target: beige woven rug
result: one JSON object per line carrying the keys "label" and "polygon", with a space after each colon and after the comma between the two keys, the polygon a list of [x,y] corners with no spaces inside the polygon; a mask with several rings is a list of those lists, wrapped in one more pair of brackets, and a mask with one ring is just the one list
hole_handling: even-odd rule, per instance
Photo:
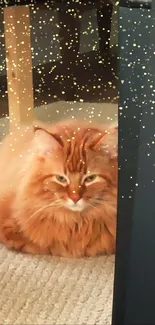
{"label": "beige woven rug", "polygon": [[51,324],[64,325],[70,324],[75,325],[94,324],[111,325],[111,317],[113,282],[113,278],[114,256],[83,259],[73,259],[46,257],[23,255],[19,253],[14,253],[9,251],[0,245],[0,324],[17,324],[21,325],[32,324]]}

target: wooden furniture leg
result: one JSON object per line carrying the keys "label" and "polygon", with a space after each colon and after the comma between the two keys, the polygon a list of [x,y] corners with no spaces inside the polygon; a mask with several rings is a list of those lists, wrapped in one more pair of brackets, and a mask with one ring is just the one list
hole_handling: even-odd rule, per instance
{"label": "wooden furniture leg", "polygon": [[16,127],[20,123],[26,123],[31,122],[34,118],[33,86],[32,75],[31,45],[30,34],[30,27],[29,6],[14,6],[12,7],[6,7],[4,10],[5,41],[6,53],[7,75],[8,98],[9,106],[10,127]]}

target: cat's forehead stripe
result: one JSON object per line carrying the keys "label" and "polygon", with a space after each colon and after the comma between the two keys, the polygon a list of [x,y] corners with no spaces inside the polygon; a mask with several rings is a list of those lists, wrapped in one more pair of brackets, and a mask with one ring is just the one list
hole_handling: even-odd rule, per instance
{"label": "cat's forehead stripe", "polygon": [[78,144],[76,141],[71,141],[68,148],[67,152],[66,159],[65,167],[66,171],[73,172],[85,172],[86,168],[86,154],[83,146]]}

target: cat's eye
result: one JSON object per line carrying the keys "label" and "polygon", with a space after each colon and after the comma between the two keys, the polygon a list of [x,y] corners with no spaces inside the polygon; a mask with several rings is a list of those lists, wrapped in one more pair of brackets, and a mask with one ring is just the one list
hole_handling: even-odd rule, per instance
{"label": "cat's eye", "polygon": [[67,179],[64,177],[60,175],[55,175],[57,181],[64,184],[67,184]]}
{"label": "cat's eye", "polygon": [[94,175],[87,176],[84,180],[85,183],[90,183],[94,181],[96,179],[97,175],[94,174]]}

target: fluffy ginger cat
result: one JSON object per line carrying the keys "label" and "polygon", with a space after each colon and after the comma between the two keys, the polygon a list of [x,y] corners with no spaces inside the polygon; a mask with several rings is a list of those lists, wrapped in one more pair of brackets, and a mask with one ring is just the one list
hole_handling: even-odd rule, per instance
{"label": "fluffy ginger cat", "polygon": [[0,242],[4,244],[9,248],[28,253],[39,254],[50,254],[60,256],[72,256],[77,257],[115,253],[117,196],[117,127],[112,127],[107,130],[103,129],[98,126],[85,125],[80,121],[66,121],[55,125],[36,122],[30,126],[23,126],[6,136],[0,147]]}

